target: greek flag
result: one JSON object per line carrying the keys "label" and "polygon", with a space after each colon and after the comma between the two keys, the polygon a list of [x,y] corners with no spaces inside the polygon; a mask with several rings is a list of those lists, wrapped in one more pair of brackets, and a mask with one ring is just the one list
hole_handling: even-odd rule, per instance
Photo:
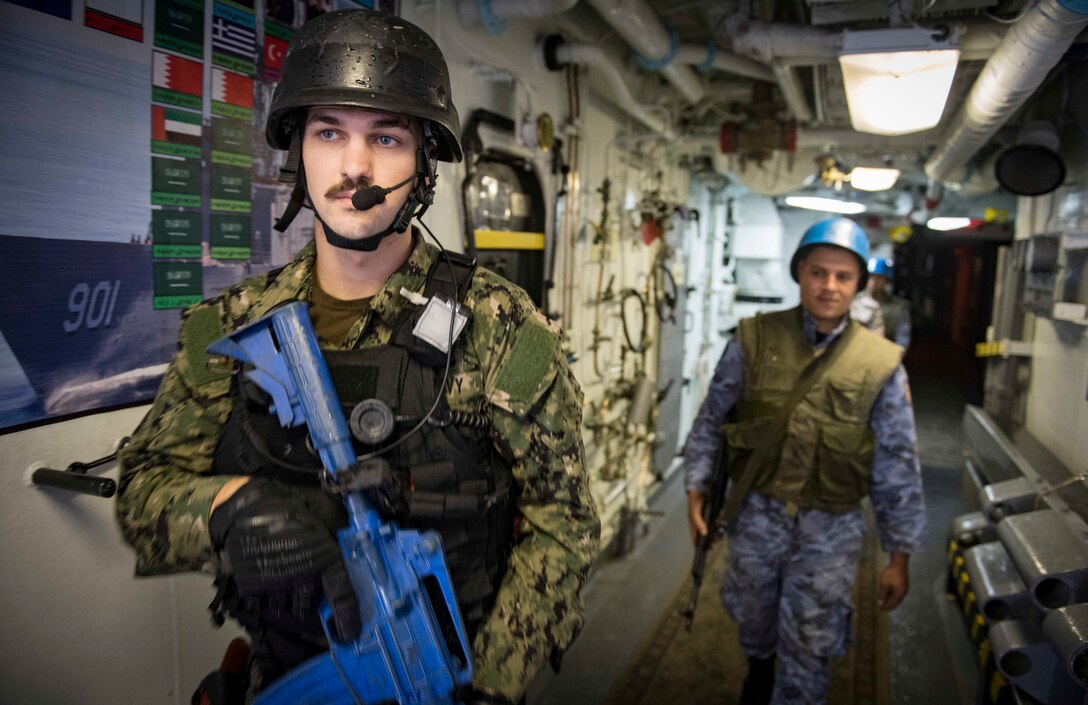
{"label": "greek flag", "polygon": [[213,17],[212,37],[213,49],[221,51],[250,60],[254,59],[255,41],[256,35],[254,29],[249,28],[233,23],[222,17],[217,16]]}

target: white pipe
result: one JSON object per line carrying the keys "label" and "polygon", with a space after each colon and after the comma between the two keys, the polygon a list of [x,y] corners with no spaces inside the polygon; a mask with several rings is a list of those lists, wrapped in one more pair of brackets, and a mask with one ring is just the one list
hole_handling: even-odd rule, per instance
{"label": "white pipe", "polygon": [[[775,82],[775,77],[770,67],[752,59],[735,54],[716,50],[713,56],[711,65],[718,70],[768,82]],[[706,63],[708,58],[708,47],[695,45],[682,45],[677,52],[676,61],[688,65],[702,65]]]}
{"label": "white pipe", "polygon": [[[492,15],[499,18],[521,17],[540,18],[562,13],[568,11],[577,4],[577,0],[490,0],[490,7]],[[477,0],[459,0],[459,11],[463,24],[467,27],[474,27],[481,24]]]}
{"label": "white pipe", "polygon": [[966,163],[1019,109],[1034,92],[1088,22],[1088,14],[1068,9],[1057,0],[1041,0],[1014,24],[977,78],[967,98],[945,132],[945,139],[924,165],[924,172],[933,180],[944,181],[959,167]]}
{"label": "white pipe", "polygon": [[867,147],[897,149],[935,145],[940,139],[940,130],[933,129],[905,135],[891,136],[876,135],[858,132],[848,128],[799,128],[797,132],[797,148],[806,147],[840,146],[845,147]]}
{"label": "white pipe", "polygon": [[556,59],[559,63],[582,64],[589,65],[603,74],[605,83],[612,89],[616,105],[628,113],[649,129],[660,134],[667,139],[675,139],[675,133],[664,121],[646,110],[642,103],[635,100],[630,91],[622,74],[600,47],[595,45],[562,43],[556,50]]}
{"label": "white pipe", "polygon": [[[842,32],[826,30],[796,25],[750,22],[740,26],[732,41],[734,52],[767,64],[777,64],[793,66],[836,64],[842,47]],[[959,32],[959,48],[961,52],[961,60],[977,60],[989,58],[998,46],[1007,30],[1006,25],[985,21],[965,21],[954,23]]]}
{"label": "white pipe", "polygon": [[774,63],[776,59],[791,57],[823,57],[836,59],[842,47],[843,32],[818,29],[796,25],[776,24],[748,21],[732,39],[734,51],[742,55],[746,55],[768,64]]}
{"label": "white pipe", "polygon": [[813,117],[812,111],[809,106],[795,68],[787,66],[776,66],[772,69],[784,99],[791,113],[797,122],[804,123],[811,122]]}
{"label": "white pipe", "polygon": [[[606,21],[642,56],[652,60],[664,58],[670,53],[671,43],[669,34],[644,0],[589,0],[589,2]],[[673,60],[660,70],[661,74],[672,83],[688,102],[697,103],[705,97],[706,91],[697,74],[688,66]]]}

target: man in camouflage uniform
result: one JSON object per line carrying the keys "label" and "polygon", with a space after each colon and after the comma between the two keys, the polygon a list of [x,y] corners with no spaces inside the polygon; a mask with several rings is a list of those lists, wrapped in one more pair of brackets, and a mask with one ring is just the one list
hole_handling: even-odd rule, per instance
{"label": "man in camouflage uniform", "polygon": [[867,495],[871,500],[881,541],[891,558],[880,579],[879,607],[893,610],[908,592],[908,555],[923,546],[925,521],[913,419],[901,349],[851,320],[847,313],[856,291],[865,284],[868,241],[862,229],[844,217],[819,222],[807,231],[791,261],[791,273],[801,288],[801,307],[745,319],[718,364],[707,395],[686,443],[685,478],[693,539],[708,532],[702,514],[720,444],[726,442],[730,477],[723,517],[728,524],[729,560],[722,588],[722,601],[739,626],[741,648],[750,661],[742,696],[743,704],[824,703],[830,679],[830,659],[844,655],[850,644],[851,595],[865,522],[858,503]]}
{"label": "man in camouflage uniform", "polygon": [[[266,134],[273,147],[289,150],[284,172],[297,196],[277,227],[285,227],[305,198],[316,213],[316,236],[286,267],[242,282],[183,312],[178,347],[153,406],[124,450],[116,513],[124,536],[136,550],[138,576],[197,570],[217,573],[217,607],[240,620],[254,639],[248,686],[250,696],[305,659],[328,649],[315,610],[322,596],[332,608],[338,638],[357,635],[361,618],[334,536],[345,520],[342,502],[318,486],[320,466],[300,432],[278,429],[260,396],[228,364],[205,353],[207,345],[288,301],[307,301],[341,401],[347,404],[375,396],[397,412],[397,430],[380,450],[396,477],[380,491],[390,519],[440,531],[473,650],[475,674],[467,702],[517,702],[535,673],[569,646],[584,621],[579,591],[597,552],[600,528],[584,465],[580,427],[582,394],[560,349],[560,333],[517,286],[463,258],[428,245],[408,222],[432,202],[437,160],[460,161],[459,126],[444,58],[428,34],[400,19],[364,9],[324,14],[298,30],[285,58],[284,77],[273,98]],[[418,295],[458,297],[472,318],[446,352],[410,334],[419,314]]]}

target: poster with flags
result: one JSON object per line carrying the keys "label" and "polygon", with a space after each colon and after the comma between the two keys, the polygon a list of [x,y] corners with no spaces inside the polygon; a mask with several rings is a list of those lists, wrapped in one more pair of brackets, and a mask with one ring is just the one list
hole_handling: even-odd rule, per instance
{"label": "poster with flags", "polygon": [[72,4],[70,0],[9,0],[13,4],[68,20],[72,20]]}
{"label": "poster with flags", "polygon": [[152,185],[151,204],[160,205],[198,208],[201,204],[201,161],[188,159],[177,159],[166,157],[152,157]]}
{"label": "poster with flags", "polygon": [[251,123],[223,118],[212,119],[211,129],[212,163],[247,168],[252,166],[253,129]]}
{"label": "poster with flags", "polygon": [[85,8],[84,19],[85,26],[137,42],[143,42],[143,0],[87,0]]}
{"label": "poster with flags", "polygon": [[203,274],[201,262],[154,262],[153,267],[153,297],[152,301],[154,309],[162,309],[183,308],[199,302],[203,299]]}
{"label": "poster with flags", "polygon": [[255,63],[256,31],[254,15],[219,2],[215,2],[212,22],[212,63],[251,76],[256,72]]}
{"label": "poster with flags", "polygon": [[228,167],[216,167],[211,172],[211,207],[213,211],[218,211],[238,213],[250,213],[252,208],[251,175],[250,170]]}
{"label": "poster with flags", "polygon": [[153,54],[152,71],[152,101],[195,110],[201,110],[203,106],[203,66],[201,62],[155,50]]}
{"label": "poster with flags", "polygon": [[198,159],[201,155],[202,135],[201,114],[157,105],[152,105],[152,140],[151,149],[152,153]]}
{"label": "poster with flags", "polygon": [[219,260],[238,259],[247,260],[251,258],[251,220],[249,216],[243,215],[228,215],[215,213],[211,215],[211,224],[209,242],[211,257]]}
{"label": "poster with flags", "polygon": [[187,211],[165,210],[152,210],[152,257],[157,258],[198,259],[202,256],[201,237],[201,216],[199,212]]}
{"label": "poster with flags", "polygon": [[253,118],[254,92],[253,79],[248,76],[212,67],[212,114],[252,122]]}
{"label": "poster with flags", "polygon": [[199,58],[203,58],[204,46],[204,0],[156,0],[154,38],[155,46]]}
{"label": "poster with flags", "polygon": [[263,77],[269,81],[278,81],[281,75],[283,63],[287,48],[293,35],[293,29],[272,21],[265,21],[265,28],[263,67]]}

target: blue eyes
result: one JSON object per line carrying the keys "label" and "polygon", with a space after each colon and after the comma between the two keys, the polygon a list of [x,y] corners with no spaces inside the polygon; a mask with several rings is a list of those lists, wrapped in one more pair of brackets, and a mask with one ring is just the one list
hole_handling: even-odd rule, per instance
{"label": "blue eyes", "polygon": [[[400,140],[392,135],[382,134],[377,136],[373,139],[374,143],[384,147],[394,147],[400,144]],[[340,134],[335,130],[330,128],[321,130],[316,133],[319,138],[324,141],[331,141],[337,139]]]}

